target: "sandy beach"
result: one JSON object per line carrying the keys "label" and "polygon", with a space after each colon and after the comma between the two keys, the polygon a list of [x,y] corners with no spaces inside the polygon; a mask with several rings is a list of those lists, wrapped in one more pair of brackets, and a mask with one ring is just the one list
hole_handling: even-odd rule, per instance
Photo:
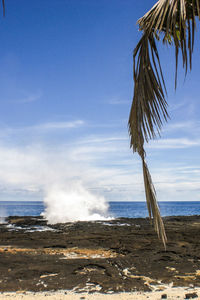
{"label": "sandy beach", "polygon": [[85,293],[75,294],[71,292],[67,291],[48,292],[36,293],[27,292],[21,293],[6,293],[0,294],[0,299],[30,300],[34,299],[41,300],[141,300],[150,299],[155,300],[166,299],[170,300],[181,299],[200,299],[200,288],[196,288],[194,289],[186,287],[182,287],[176,288],[166,287],[166,289],[162,291],[146,292],[123,293],[111,294],[103,294],[95,293],[91,294]]}

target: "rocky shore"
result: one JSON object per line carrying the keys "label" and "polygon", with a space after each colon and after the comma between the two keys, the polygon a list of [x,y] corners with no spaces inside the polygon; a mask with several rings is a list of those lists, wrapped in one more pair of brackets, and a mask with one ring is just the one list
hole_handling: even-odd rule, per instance
{"label": "rocky shore", "polygon": [[10,217],[6,219],[4,224],[0,224],[0,292],[31,291],[36,292],[66,290],[78,293],[84,292],[91,293],[95,292],[108,293],[151,291],[156,290],[162,292],[168,287],[183,287],[193,288],[200,287],[200,216],[190,216],[186,217],[168,217],[164,218],[168,240],[166,251],[156,235],[153,228],[148,219],[117,219],[109,221],[81,222],[50,225],[41,217]]}

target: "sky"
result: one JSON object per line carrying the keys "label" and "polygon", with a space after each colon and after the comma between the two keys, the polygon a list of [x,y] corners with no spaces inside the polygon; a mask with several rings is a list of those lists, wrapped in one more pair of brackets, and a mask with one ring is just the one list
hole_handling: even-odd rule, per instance
{"label": "sky", "polygon": [[[43,200],[45,191],[51,186],[60,182],[67,185],[77,182],[93,193],[104,197],[108,201],[145,201],[141,162],[137,154],[133,154],[130,145],[127,125],[133,94],[133,73],[132,53],[141,35],[136,24],[137,19],[145,14],[155,2],[151,0],[136,1],[130,0],[51,0],[19,1],[12,0],[6,1],[6,17],[0,16],[0,171],[0,200]],[[193,201],[200,200],[200,125],[199,78],[200,62],[198,30],[193,59],[193,68],[186,78],[180,64],[178,74],[179,80],[177,90],[174,90],[174,48],[159,45],[160,55],[168,91],[167,99],[170,118],[169,122],[164,124],[161,137],[146,144],[147,160],[157,192],[159,201]]]}

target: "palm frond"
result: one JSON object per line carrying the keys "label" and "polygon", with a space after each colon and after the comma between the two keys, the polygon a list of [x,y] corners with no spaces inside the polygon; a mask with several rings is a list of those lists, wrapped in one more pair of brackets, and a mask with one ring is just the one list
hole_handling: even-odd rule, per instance
{"label": "palm frond", "polygon": [[154,226],[158,235],[162,240],[165,247],[167,241],[163,223],[156,200],[156,194],[145,159],[146,154],[144,148],[144,141],[148,142],[148,140],[154,138],[158,132],[159,135],[162,124],[162,119],[167,120],[168,116],[166,108],[167,104],[165,100],[165,95],[166,89],[159,58],[154,37],[153,35],[148,35],[144,34],[134,50],[133,58],[134,64],[134,80],[135,84],[133,101],[129,119],[129,132],[131,139],[131,146],[140,156],[142,160],[146,199],[150,218],[154,218]]}
{"label": "palm frond", "polygon": [[5,0],[2,0],[3,12],[3,16],[5,16]]}
{"label": "palm frond", "polygon": [[167,239],[164,226],[160,213],[156,198],[156,193],[146,162],[145,162],[143,158],[143,174],[144,180],[145,190],[147,205],[149,213],[150,218],[153,218],[154,222],[154,227],[157,233],[159,238],[161,239],[163,243],[165,248],[166,248],[166,245]]}
{"label": "palm frond", "polygon": [[162,39],[164,43],[174,44],[175,48],[175,57],[176,61],[175,74],[175,88],[177,84],[177,74],[179,50],[181,50],[183,66],[186,75],[188,67],[192,68],[192,55],[194,46],[196,19],[200,17],[200,0],[160,0],[153,6],[151,10],[144,15],[138,22],[140,30],[143,31],[143,35],[133,52],[134,76],[134,94],[128,124],[130,137],[131,139],[130,144],[134,152],[138,152],[142,160],[145,189],[147,204],[150,218],[154,218],[154,225],[159,237],[160,236],[165,246],[166,242],[166,238],[165,229],[160,214],[156,199],[156,194],[148,168],[145,159],[146,154],[144,148],[144,142],[155,138],[158,133],[159,136],[163,121],[168,119],[167,104],[165,97],[167,93],[163,76],[156,44],[156,40]]}
{"label": "palm frond", "polygon": [[183,66],[185,69],[186,74],[188,69],[188,63],[192,69],[192,56],[194,44],[196,21],[197,16],[200,20],[200,0],[159,0],[154,6],[154,7],[141,18],[140,18],[138,22],[140,29],[144,31],[147,35],[152,33],[157,35],[164,34],[163,41],[164,42],[168,41],[169,37],[174,40],[175,52],[176,64],[175,87],[177,82],[177,75],[178,59],[179,49],[181,50]]}
{"label": "palm frond", "polygon": [[140,146],[143,145],[144,140],[148,141],[148,140],[156,137],[156,134],[159,134],[162,124],[162,119],[167,120],[168,116],[167,109],[167,104],[165,98],[166,89],[159,58],[154,36],[152,34],[148,35],[144,34],[136,47],[133,54],[134,68],[134,95],[129,120],[129,131],[131,138],[131,146],[133,150],[138,152]]}

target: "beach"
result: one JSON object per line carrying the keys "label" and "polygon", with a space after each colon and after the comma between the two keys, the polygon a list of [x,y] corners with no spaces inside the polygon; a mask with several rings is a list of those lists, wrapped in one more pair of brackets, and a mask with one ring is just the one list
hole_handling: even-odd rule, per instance
{"label": "beach", "polygon": [[0,295],[0,299],[30,300],[34,299],[43,300],[102,300],[140,300],[151,299],[155,300],[166,299],[170,300],[181,299],[195,299],[193,298],[199,299],[200,295],[200,288],[191,289],[191,288],[184,287],[180,288],[167,288],[163,291],[147,292],[136,292],[128,293],[106,294],[93,293],[93,294],[84,293],[76,294],[68,291],[46,292],[33,293],[29,292],[19,293],[5,293]]}
{"label": "beach", "polygon": [[132,219],[124,218],[105,221],[65,223],[50,225],[41,217],[9,217],[4,224],[0,224],[0,283],[0,299],[40,299],[96,299],[125,299],[161,299],[162,295],[167,294],[168,299],[175,299],[180,296],[183,300],[186,294],[200,295],[200,216],[195,216],[169,217],[164,218],[168,240],[166,251],[154,231],[148,219]]}

